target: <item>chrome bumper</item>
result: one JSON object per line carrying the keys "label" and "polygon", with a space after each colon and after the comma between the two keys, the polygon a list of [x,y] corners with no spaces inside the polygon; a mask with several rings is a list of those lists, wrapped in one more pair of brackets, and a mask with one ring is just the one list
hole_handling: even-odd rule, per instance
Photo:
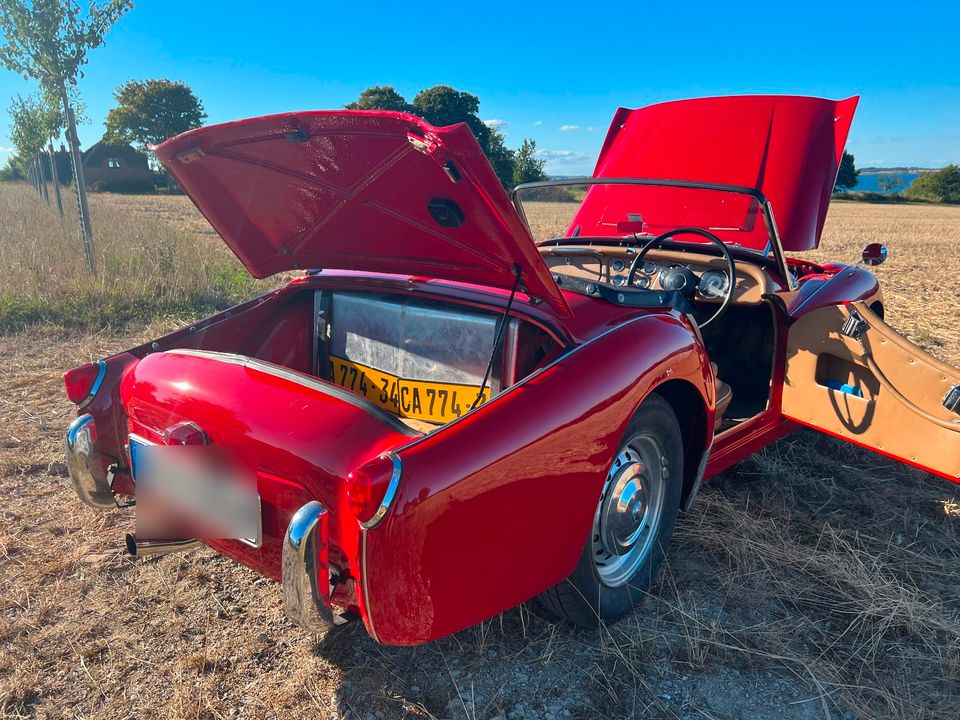
{"label": "chrome bumper", "polygon": [[328,512],[319,501],[311,501],[300,508],[293,516],[286,531],[282,548],[282,590],[286,615],[294,622],[309,631],[322,633],[340,621],[332,613],[330,605],[330,585],[327,543]]}
{"label": "chrome bumper", "polygon": [[116,505],[112,491],[105,478],[101,478],[103,471],[102,459],[97,446],[96,426],[92,415],[86,414],[75,419],[69,427],[66,436],[66,461],[72,486],[81,500],[90,506],[99,509],[114,508]]}

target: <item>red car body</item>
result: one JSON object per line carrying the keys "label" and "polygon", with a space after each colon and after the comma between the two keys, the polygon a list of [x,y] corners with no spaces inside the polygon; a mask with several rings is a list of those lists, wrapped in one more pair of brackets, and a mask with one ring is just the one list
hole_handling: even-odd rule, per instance
{"label": "red car body", "polygon": [[[856,101],[761,96],[686,101],[617,112],[597,163],[594,178],[654,178],[668,183],[638,189],[653,208],[641,222],[650,233],[706,222],[725,243],[737,243],[770,282],[758,305],[771,316],[769,396],[756,413],[721,431],[715,418],[718,381],[697,322],[676,308],[627,306],[557,284],[551,252],[582,237],[619,239],[632,231],[628,197],[599,184],[589,188],[564,238],[538,247],[465,124],[437,129],[412,116],[389,112],[314,112],[272,116],[191,131],[156,148],[156,155],[255,277],[298,269],[312,270],[275,291],[154,341],[67,374],[68,391],[81,408],[68,436],[68,461],[79,496],[96,507],[115,507],[115,496],[136,496],[127,438],[159,445],[201,442],[229,448],[254,475],[263,515],[259,543],[206,539],[208,546],[282,583],[290,612],[301,623],[333,605],[358,615],[373,638],[388,644],[420,644],[475,624],[565,581],[582,553],[613,456],[636,410],[653,392],[670,401],[684,436],[682,503],[688,507],[702,482],[805,423],[957,481],[960,476],[960,447],[947,397],[923,398],[908,433],[939,433],[941,449],[922,454],[879,443],[835,408],[806,414],[791,374],[807,349],[792,332],[829,313],[866,315],[872,332],[886,333],[878,281],[864,266],[819,265],[785,256],[817,246]],[[350,392],[318,362],[318,304],[331,293],[354,293],[455,308],[457,312],[508,316],[549,350],[512,384],[505,376],[488,400],[424,434],[373,402],[375,391]],[[739,186],[753,192],[740,206],[727,195],[692,209],[689,190],[669,181]],[[315,544],[298,545],[301,566],[287,559],[285,546],[301,509],[314,504]],[[886,413],[866,380],[859,398],[829,378],[816,389],[828,403],[865,400]],[[916,349],[903,348],[905,362],[921,359],[950,391],[959,378]],[[774,207],[773,255],[764,250]],[[831,328],[823,341],[847,342]],[[414,402],[397,391],[396,409]]]}

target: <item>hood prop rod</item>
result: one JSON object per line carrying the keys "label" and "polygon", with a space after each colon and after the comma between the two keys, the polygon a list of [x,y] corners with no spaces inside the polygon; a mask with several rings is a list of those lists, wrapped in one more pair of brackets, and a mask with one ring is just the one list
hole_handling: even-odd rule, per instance
{"label": "hood prop rod", "polygon": [[497,356],[497,351],[501,344],[503,335],[509,318],[509,314],[515,299],[521,280],[521,268],[519,264],[513,263],[512,268],[515,278],[508,300],[503,313],[499,320],[490,358],[480,387],[477,395],[473,403],[470,408],[471,411],[479,405],[483,397],[484,391],[489,380],[493,366]]}

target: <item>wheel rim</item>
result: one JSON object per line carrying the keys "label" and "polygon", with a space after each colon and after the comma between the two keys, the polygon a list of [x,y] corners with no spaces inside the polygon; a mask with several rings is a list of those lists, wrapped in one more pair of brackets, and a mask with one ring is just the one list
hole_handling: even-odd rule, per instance
{"label": "wheel rim", "polygon": [[603,492],[594,520],[592,538],[593,561],[598,576],[605,585],[615,587],[627,584],[647,560],[653,548],[661,523],[666,484],[669,474],[668,462],[661,443],[654,435],[643,433],[634,436],[623,446],[614,461],[605,483]]}

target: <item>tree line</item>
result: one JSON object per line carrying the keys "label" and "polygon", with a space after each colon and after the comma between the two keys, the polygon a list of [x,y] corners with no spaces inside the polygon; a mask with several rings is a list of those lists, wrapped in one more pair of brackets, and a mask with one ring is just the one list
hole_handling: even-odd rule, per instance
{"label": "tree line", "polygon": [[545,180],[544,161],[537,156],[535,140],[525,137],[519,148],[514,150],[507,147],[504,136],[497,128],[486,125],[479,117],[480,100],[476,95],[445,85],[438,85],[419,91],[414,97],[412,102],[408,102],[394,87],[375,85],[362,91],[356,101],[346,104],[345,109],[368,110],[384,110],[408,113],[418,116],[435,126],[444,126],[462,122],[469,126],[503,186],[508,189],[523,183]]}
{"label": "tree line", "polygon": [[[36,92],[28,97],[15,96],[8,110],[11,120],[11,137],[17,152],[0,172],[0,180],[30,178],[49,204],[48,180],[52,180],[53,192],[62,221],[65,213],[59,186],[72,180],[76,196],[79,233],[90,272],[96,275],[96,260],[77,125],[84,117],[78,87],[89,52],[103,45],[105,35],[133,6],[132,0],[89,1],[84,9],[77,0],[0,0],[0,65],[36,84]],[[479,97],[444,84],[419,91],[410,103],[391,86],[374,86],[365,90],[347,108],[394,110],[413,113],[438,126],[464,122],[470,127],[504,187],[545,179],[544,162],[537,156],[535,140],[524,138],[518,149],[507,148],[502,132],[479,119]],[[200,101],[186,84],[166,79],[124,82],[113,94],[117,105],[108,113],[103,141],[109,144],[133,144],[142,149],[201,125],[207,116]],[[70,168],[60,178],[58,156],[53,143],[63,134],[69,147]]]}

